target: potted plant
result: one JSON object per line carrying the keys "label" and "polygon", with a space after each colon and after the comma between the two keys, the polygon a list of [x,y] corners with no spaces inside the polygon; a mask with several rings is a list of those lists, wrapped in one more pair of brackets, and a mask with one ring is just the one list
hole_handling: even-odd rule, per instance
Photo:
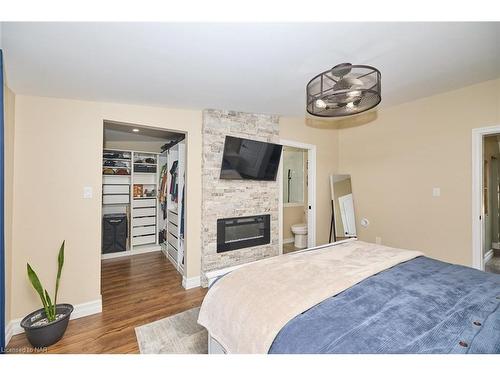
{"label": "potted plant", "polygon": [[61,339],[65,332],[69,321],[70,316],[73,310],[73,306],[69,304],[57,304],[57,299],[60,279],[64,261],[64,251],[65,241],[63,241],[57,258],[58,266],[55,288],[54,300],[52,301],[47,290],[43,288],[41,283],[36,273],[28,262],[27,265],[27,272],[29,280],[41,299],[43,308],[29,314],[21,321],[21,325],[24,329],[28,340],[34,347],[46,347],[55,343]]}

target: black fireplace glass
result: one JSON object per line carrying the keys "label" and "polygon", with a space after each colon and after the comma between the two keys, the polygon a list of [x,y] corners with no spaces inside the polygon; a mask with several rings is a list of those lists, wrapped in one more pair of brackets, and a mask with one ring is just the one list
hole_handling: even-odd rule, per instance
{"label": "black fireplace glass", "polygon": [[217,253],[266,244],[270,243],[270,215],[256,215],[258,216],[253,216],[230,218],[217,219]]}

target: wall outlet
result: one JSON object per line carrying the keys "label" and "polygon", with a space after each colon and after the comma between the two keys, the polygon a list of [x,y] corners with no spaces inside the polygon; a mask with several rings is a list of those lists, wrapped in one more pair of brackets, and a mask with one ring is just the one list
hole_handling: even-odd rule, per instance
{"label": "wall outlet", "polygon": [[377,236],[376,238],[375,236],[375,240],[376,244],[382,244],[382,238]]}
{"label": "wall outlet", "polygon": [[440,188],[438,187],[434,187],[432,190],[432,196],[435,197],[439,197],[441,194]]}

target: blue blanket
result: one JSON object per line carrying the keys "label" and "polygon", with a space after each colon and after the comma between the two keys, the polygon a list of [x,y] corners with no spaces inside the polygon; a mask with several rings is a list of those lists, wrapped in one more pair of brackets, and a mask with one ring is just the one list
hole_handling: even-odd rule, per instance
{"label": "blue blanket", "polygon": [[327,299],[288,322],[275,339],[268,353],[500,353],[500,275],[490,274],[466,267],[446,263],[424,257],[418,257],[373,276],[337,295]]}

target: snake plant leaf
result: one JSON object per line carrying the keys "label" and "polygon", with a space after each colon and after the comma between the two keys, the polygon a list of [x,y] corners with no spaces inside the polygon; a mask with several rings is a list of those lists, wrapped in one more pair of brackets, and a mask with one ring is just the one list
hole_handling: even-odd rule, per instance
{"label": "snake plant leaf", "polygon": [[48,306],[46,298],[44,295],[43,288],[38,277],[36,273],[29,264],[28,262],[27,264],[27,269],[28,277],[32,285],[40,297],[41,301],[42,301],[43,307],[47,316],[49,316],[50,312],[48,310]]}
{"label": "snake plant leaf", "polygon": [[56,279],[56,283],[54,301],[54,307],[57,303],[57,299],[59,286],[62,270],[64,263],[64,255],[65,241],[64,239],[60,248],[58,256],[58,270]]}
{"label": "snake plant leaf", "polygon": [[48,292],[46,291],[48,290],[44,290],[47,302],[49,314],[47,317],[48,321],[51,322],[55,320],[55,305],[53,305]]}
{"label": "snake plant leaf", "polygon": [[64,263],[64,253],[65,241],[63,241],[59,251],[57,260],[58,264],[58,269],[57,273],[54,300],[54,304],[52,301],[47,290],[43,288],[41,283],[36,273],[27,262],[27,269],[28,277],[32,285],[38,294],[42,302],[44,311],[47,318],[50,323],[56,319],[56,310],[57,298],[61,274]]}

